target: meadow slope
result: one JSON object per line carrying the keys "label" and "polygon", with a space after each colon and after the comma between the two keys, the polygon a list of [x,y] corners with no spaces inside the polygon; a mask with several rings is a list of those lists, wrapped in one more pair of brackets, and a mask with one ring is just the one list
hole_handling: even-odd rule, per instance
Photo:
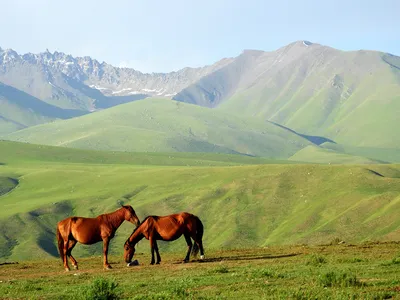
{"label": "meadow slope", "polygon": [[163,99],[148,98],[76,118],[32,127],[7,135],[4,138],[16,141],[22,141],[31,143],[99,150],[153,152],[213,152],[239,154],[278,158],[287,158],[310,143],[308,140],[290,131],[258,118],[247,118],[189,104]]}
{"label": "meadow slope", "polygon": [[[72,154],[78,150],[64,149],[60,151],[71,151],[69,159],[61,158],[57,161],[57,155],[46,155],[46,151],[58,151],[52,147],[43,147],[41,155],[23,160],[29,150],[23,150],[24,146],[36,148],[41,146],[19,145],[20,153],[15,149],[13,155],[4,156],[0,170],[0,177],[17,179],[18,185],[0,198],[0,260],[19,260],[57,256],[54,233],[56,222],[70,215],[94,216],[117,209],[119,200],[132,205],[141,219],[150,214],[163,215],[180,211],[188,211],[196,214],[203,220],[205,227],[204,243],[208,249],[223,249],[235,247],[251,247],[301,243],[314,244],[329,243],[335,238],[349,242],[360,242],[370,240],[400,240],[400,165],[354,165],[272,164],[217,166],[200,166],[192,156],[192,164],[171,166],[167,155],[164,167],[159,156],[157,165],[141,165],[117,163],[110,160],[106,163],[85,162],[81,160],[74,161],[73,157],[81,157],[82,153]],[[123,224],[111,244],[111,253],[121,255],[123,243],[133,229],[132,224]],[[94,246],[77,246],[74,250],[78,257],[101,253],[101,243]],[[171,243],[161,243],[161,252],[185,248],[184,239]],[[148,242],[139,244],[139,251],[148,251]],[[48,156],[53,159],[43,161]]]}

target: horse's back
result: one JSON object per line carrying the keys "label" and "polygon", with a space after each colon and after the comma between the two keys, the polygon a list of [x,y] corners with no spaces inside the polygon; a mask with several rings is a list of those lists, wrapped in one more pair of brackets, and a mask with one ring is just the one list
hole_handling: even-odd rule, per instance
{"label": "horse's back", "polygon": [[74,217],[69,217],[59,222],[58,223],[58,229],[62,235],[66,238],[72,236],[74,239],[83,244],[90,244],[95,243],[101,240],[101,222],[96,218],[90,218],[80,217],[72,216]]}

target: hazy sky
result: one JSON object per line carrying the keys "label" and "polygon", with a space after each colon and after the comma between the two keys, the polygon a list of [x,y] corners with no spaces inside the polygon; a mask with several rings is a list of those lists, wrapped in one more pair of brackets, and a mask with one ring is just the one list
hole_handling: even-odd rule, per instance
{"label": "hazy sky", "polygon": [[355,50],[359,49],[378,50],[400,55],[400,0],[394,0],[298,0],[162,0],[67,0],[0,0],[1,15],[0,20],[0,48],[14,48],[18,53],[52,51],[60,51],[77,56],[89,56],[119,66],[128,66],[144,72],[168,72],[187,66],[195,67],[210,64],[224,57],[236,56],[244,49],[274,50],[296,40],[306,40],[327,45],[344,50]]}

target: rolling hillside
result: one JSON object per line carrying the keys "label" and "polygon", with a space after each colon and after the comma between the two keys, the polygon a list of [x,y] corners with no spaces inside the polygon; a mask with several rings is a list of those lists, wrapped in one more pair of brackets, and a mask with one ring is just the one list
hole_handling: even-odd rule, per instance
{"label": "rolling hillside", "polygon": [[6,139],[31,143],[89,149],[120,151],[159,152],[209,152],[232,153],[277,158],[287,158],[310,143],[308,140],[285,129],[257,118],[249,119],[197,106],[169,100],[148,98],[148,99],[122,105],[81,117],[28,128],[5,136]]}
{"label": "rolling hillside", "polygon": [[[183,210],[192,212],[200,216],[205,226],[205,249],[266,246],[277,244],[296,244],[300,243],[317,244],[329,243],[336,238],[352,243],[370,240],[398,240],[400,236],[400,165],[378,165],[350,166],[265,164],[236,166],[141,166],[130,164],[82,162],[85,151],[20,144],[7,142],[9,149],[15,149],[13,157],[0,167],[1,185],[9,185],[10,181],[3,178],[11,178],[19,184],[0,198],[0,256],[2,261],[7,260],[39,259],[57,255],[54,232],[56,222],[70,215],[93,216],[118,209],[118,200],[133,205],[141,219],[150,214],[163,215]],[[121,255],[123,243],[133,229],[131,224],[123,224],[111,244],[111,253]],[[101,242],[95,246],[77,246],[74,250],[77,256],[101,254]],[[184,239],[171,243],[161,243],[162,251],[172,250],[181,251],[185,244]],[[64,152],[71,151],[69,163],[65,157],[57,161],[56,151]],[[138,252],[148,252],[148,242],[139,243]],[[117,162],[120,153],[110,154]],[[53,158],[47,162],[43,161],[45,157]],[[39,152],[38,163],[33,163]],[[98,157],[107,156],[103,151]],[[170,158],[164,156],[165,162]]]}
{"label": "rolling hillside", "polygon": [[365,157],[363,157],[347,154],[324,148],[310,145],[302,149],[288,159],[294,161],[308,162],[312,163],[333,164],[366,164],[387,163],[389,162],[376,160]]}
{"label": "rolling hillside", "polygon": [[338,143],[350,146],[400,149],[400,139],[396,138],[400,112],[400,61],[398,57],[375,51],[357,51],[347,52],[308,42],[299,41],[272,52],[254,51],[245,51],[226,66],[204,77],[175,96],[176,100],[212,107],[250,117],[257,116],[284,126],[303,134],[322,136]]}
{"label": "rolling hillside", "polygon": [[56,163],[96,164],[99,165],[128,165],[151,166],[228,166],[254,164],[291,164],[296,163],[283,160],[269,160],[264,158],[229,154],[205,153],[184,153],[180,152],[168,153],[151,153],[129,152],[116,152],[87,150],[50,146],[30,144],[0,140],[0,165],[18,164],[27,165],[33,164]]}
{"label": "rolling hillside", "polygon": [[50,122],[57,119],[65,119],[83,115],[87,112],[76,109],[63,109],[40,100],[26,93],[0,82],[0,135],[19,130],[27,127]]}
{"label": "rolling hillside", "polygon": [[[118,68],[105,63],[101,63],[89,57],[74,57],[61,52],[50,53],[49,51],[37,54],[28,53],[21,55],[11,49],[0,49],[0,97],[1,101],[0,134],[11,132],[30,126],[53,121],[55,119],[64,119],[102,109],[148,97],[152,95],[157,96],[171,97],[184,88],[204,76],[229,63],[230,59],[224,59],[212,65],[199,68],[185,68],[177,72],[147,74],[128,68]],[[54,112],[49,116],[49,109]]]}
{"label": "rolling hillside", "polygon": [[[239,57],[223,59],[212,65],[201,68],[187,68],[167,74],[144,74],[133,69],[117,68],[88,57],[75,57],[59,52],[20,55],[14,51],[0,49],[0,137],[51,145],[61,145],[81,148],[126,151],[165,151],[238,153],[286,159],[310,144],[301,137],[318,145],[328,141],[331,149],[344,154],[388,162],[400,162],[400,141],[398,134],[400,107],[400,57],[376,51],[343,51],[305,41],[298,41],[274,51],[245,50]],[[165,101],[145,102],[124,106],[108,112],[109,108],[143,99],[151,96],[160,96],[166,100],[171,97],[178,101],[213,108],[213,112],[171,102],[169,106]],[[24,128],[79,116],[89,114],[84,118],[73,119],[69,122],[56,122],[47,126],[18,131]],[[108,111],[92,115],[97,110]]]}

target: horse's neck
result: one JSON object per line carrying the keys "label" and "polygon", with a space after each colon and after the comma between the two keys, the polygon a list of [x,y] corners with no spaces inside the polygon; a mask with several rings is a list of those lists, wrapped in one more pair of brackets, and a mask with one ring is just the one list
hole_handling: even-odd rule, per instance
{"label": "horse's neck", "polygon": [[129,243],[131,244],[135,244],[139,242],[140,240],[144,238],[144,233],[143,235],[142,229],[143,228],[139,227],[137,228],[136,228],[134,232],[133,232],[129,238]]}
{"label": "horse's neck", "polygon": [[125,219],[124,215],[120,212],[120,210],[115,211],[115,212],[108,214],[105,215],[106,218],[108,223],[114,228],[114,230],[118,229],[118,227],[122,224]]}

